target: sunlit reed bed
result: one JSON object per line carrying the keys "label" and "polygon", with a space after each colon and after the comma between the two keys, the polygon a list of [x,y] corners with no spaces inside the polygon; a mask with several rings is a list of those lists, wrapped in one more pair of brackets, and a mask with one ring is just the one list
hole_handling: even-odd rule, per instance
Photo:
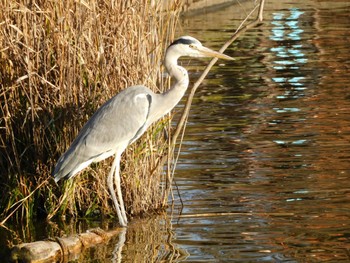
{"label": "sunlit reed bed", "polygon": [[[28,3],[24,1],[14,2],[2,2],[0,17],[0,37],[1,45],[0,62],[1,89],[0,96],[1,106],[0,133],[1,143],[0,167],[2,179],[1,191],[6,193],[0,203],[2,220],[11,214],[13,218],[21,219],[35,216],[50,217],[55,215],[82,216],[90,216],[113,215],[113,210],[105,183],[111,160],[107,160],[88,169],[75,179],[75,183],[67,182],[63,188],[56,186],[50,177],[53,165],[61,154],[65,151],[82,126],[98,107],[125,87],[141,83],[159,92],[168,89],[169,82],[163,79],[161,65],[165,47],[173,37],[180,6],[175,0],[168,12],[164,12],[161,1],[115,1],[94,2],[69,0],[62,2],[44,1]],[[170,187],[162,169],[169,153],[164,130],[170,129],[168,117],[153,126],[137,143],[129,147],[122,160],[122,184],[127,211],[131,215],[154,211],[165,206]],[[22,198],[26,198],[20,209],[16,210]]]}

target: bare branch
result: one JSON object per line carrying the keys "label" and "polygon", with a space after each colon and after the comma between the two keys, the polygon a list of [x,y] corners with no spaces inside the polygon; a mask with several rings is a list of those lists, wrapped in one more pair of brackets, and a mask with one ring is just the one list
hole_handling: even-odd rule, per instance
{"label": "bare branch", "polygon": [[[172,152],[174,148],[180,132],[182,132],[182,138],[185,131],[185,128],[189,113],[196,90],[205,78],[214,64],[217,62],[218,58],[213,58],[205,69],[202,74],[190,90],[189,96],[188,96],[185,107],[172,137],[171,144],[169,145],[173,148],[169,151]],[[254,8],[241,23],[238,28],[228,41],[222,46],[219,52],[223,53],[234,41],[246,31],[251,28],[255,27],[261,23],[263,19],[263,12],[264,4],[265,0],[260,0],[260,3],[254,7]],[[257,8],[259,8],[258,13],[256,19],[249,23],[244,25],[251,15],[255,12]],[[172,177],[175,169],[172,169],[171,173]],[[172,165],[176,166],[176,162]]]}

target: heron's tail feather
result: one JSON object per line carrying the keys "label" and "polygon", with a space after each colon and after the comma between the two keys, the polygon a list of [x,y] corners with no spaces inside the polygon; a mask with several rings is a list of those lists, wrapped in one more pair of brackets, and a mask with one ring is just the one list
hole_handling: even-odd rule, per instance
{"label": "heron's tail feather", "polygon": [[54,177],[54,181],[57,183],[59,181],[63,179],[66,180],[70,178],[71,177],[72,177],[71,173],[65,174],[61,172],[59,172],[55,174],[54,172],[52,175]]}
{"label": "heron's tail feather", "polygon": [[62,155],[58,161],[56,166],[52,175],[53,175],[55,182],[57,182],[62,179],[68,180],[87,167],[93,162],[93,159],[83,160],[76,155],[74,153],[73,155],[68,152],[66,152],[66,153]]}

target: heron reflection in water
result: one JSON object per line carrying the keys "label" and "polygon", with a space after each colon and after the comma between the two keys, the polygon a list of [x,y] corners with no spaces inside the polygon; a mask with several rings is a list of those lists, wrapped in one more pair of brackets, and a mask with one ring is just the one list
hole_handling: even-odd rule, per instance
{"label": "heron reflection in water", "polygon": [[194,38],[189,36],[183,36],[176,40],[167,48],[164,62],[166,69],[175,82],[169,90],[160,94],[155,93],[145,86],[140,85],[128,87],[113,97],[100,107],[90,119],[86,123],[68,149],[59,159],[53,172],[54,180],[57,182],[62,179],[68,179],[74,176],[92,163],[101,161],[109,157],[114,156],[114,160],[107,179],[107,183],[117,214],[120,225],[127,226],[127,219],[121,190],[120,179],[120,164],[121,154],[125,151],[126,147],[136,141],[147,129],[150,125],[172,110],[178,103],[184,95],[189,85],[189,77],[186,69],[178,65],[177,61],[181,56],[198,57],[215,57],[230,60],[234,59],[223,54],[202,46],[201,42]]}

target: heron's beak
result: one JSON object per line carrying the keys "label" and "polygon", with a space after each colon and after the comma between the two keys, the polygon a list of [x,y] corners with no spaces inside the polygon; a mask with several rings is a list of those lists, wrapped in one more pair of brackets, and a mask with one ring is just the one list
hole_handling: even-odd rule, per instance
{"label": "heron's beak", "polygon": [[205,47],[201,46],[199,47],[197,46],[196,48],[203,56],[208,57],[214,57],[223,59],[228,60],[233,60],[235,59],[231,57],[221,53],[215,51]]}

